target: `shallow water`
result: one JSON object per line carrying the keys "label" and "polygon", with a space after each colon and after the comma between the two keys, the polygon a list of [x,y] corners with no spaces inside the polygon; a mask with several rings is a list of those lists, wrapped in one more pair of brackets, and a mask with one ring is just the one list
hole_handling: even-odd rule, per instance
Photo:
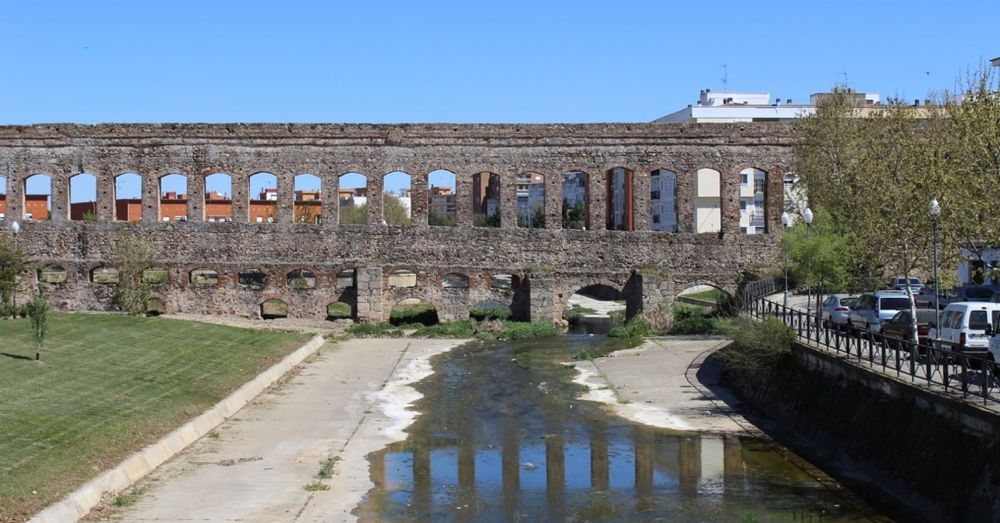
{"label": "shallow water", "polygon": [[357,512],[366,521],[889,521],[884,516],[805,461],[773,443],[749,438],[674,432],[637,425],[605,413],[595,404],[574,399],[580,388],[570,382],[574,371],[559,364],[581,350],[600,352],[614,347],[615,341],[601,336],[571,336],[524,342],[464,346],[434,359],[435,374],[416,385],[425,396],[415,407],[421,411],[406,440],[369,456],[374,487]]}

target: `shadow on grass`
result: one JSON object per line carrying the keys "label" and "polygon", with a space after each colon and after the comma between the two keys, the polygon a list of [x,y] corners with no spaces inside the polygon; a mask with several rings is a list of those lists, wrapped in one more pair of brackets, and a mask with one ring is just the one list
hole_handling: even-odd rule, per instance
{"label": "shadow on grass", "polygon": [[35,359],[32,357],[4,352],[0,352],[0,356],[4,356],[10,358],[23,360],[32,361]]}

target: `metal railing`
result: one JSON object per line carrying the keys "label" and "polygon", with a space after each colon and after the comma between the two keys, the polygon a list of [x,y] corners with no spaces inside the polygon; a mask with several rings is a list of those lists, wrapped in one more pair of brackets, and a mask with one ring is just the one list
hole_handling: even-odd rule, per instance
{"label": "metal railing", "polygon": [[857,330],[826,321],[816,315],[769,300],[765,297],[778,291],[776,280],[759,280],[744,286],[742,306],[743,315],[759,321],[769,317],[776,318],[792,329],[800,341],[818,348],[843,355],[858,362],[867,364],[869,368],[897,378],[906,378],[913,382],[934,389],[940,386],[945,392],[959,393],[966,398],[982,399],[983,404],[1000,404],[1000,369],[994,361],[958,351],[948,350],[868,331]]}

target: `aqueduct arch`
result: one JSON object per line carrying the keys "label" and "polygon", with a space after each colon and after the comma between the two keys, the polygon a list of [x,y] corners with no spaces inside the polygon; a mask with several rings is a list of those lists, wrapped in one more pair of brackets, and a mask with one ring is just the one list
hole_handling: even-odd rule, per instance
{"label": "aqueduct arch", "polygon": [[[746,273],[775,259],[784,178],[790,164],[790,126],[783,124],[399,125],[268,125],[68,125],[0,126],[0,178],[5,179],[4,214],[6,221],[25,216],[27,179],[42,172],[51,178],[51,219],[25,222],[19,240],[34,260],[66,268],[66,280],[50,284],[49,297],[59,308],[110,309],[115,284],[91,282],[90,269],[107,265],[107,256],[119,233],[139,234],[151,242],[158,266],[170,276],[156,290],[166,312],[253,314],[265,300],[280,296],[291,316],[325,318],[331,303],[347,302],[361,321],[382,321],[396,301],[411,297],[435,304],[443,320],[464,318],[475,304],[492,300],[505,303],[522,319],[557,320],[569,292],[602,281],[622,291],[631,316],[668,301],[694,282],[706,281],[734,295]],[[741,171],[750,166],[766,174],[762,186],[763,234],[740,234]],[[408,227],[383,225],[384,175],[397,171],[411,174]],[[171,172],[187,177],[186,220],[163,221],[156,210],[161,177]],[[68,210],[70,177],[91,172],[97,180],[94,220],[71,221]],[[311,201],[295,193],[294,177],[308,172],[319,181],[307,187],[325,219],[296,218],[295,209]],[[116,206],[116,181],[127,172],[139,177],[129,201]],[[411,289],[389,287],[388,272],[405,267],[419,275]],[[316,283],[289,290],[288,273],[306,270]],[[430,174],[443,169],[454,175],[454,189],[450,196]],[[431,226],[432,204],[445,210],[455,226]],[[251,175],[272,173],[275,184],[251,187]],[[216,272],[206,283],[191,284],[191,270]],[[670,215],[668,227],[653,223],[654,207]],[[443,285],[448,274],[464,274],[468,285]],[[491,284],[498,274],[511,274],[509,289]],[[718,173],[699,187],[698,173],[706,168]],[[573,220],[563,221],[565,200],[576,206]],[[576,183],[563,184],[567,172],[588,173]],[[243,282],[239,274],[252,270],[265,276]],[[25,278],[20,293],[30,293],[33,278]],[[654,180],[661,193],[662,202],[651,197]],[[712,222],[698,233],[699,216]],[[340,273],[354,269],[350,286]],[[669,179],[652,177],[669,168]],[[570,201],[566,186],[577,191]]]}

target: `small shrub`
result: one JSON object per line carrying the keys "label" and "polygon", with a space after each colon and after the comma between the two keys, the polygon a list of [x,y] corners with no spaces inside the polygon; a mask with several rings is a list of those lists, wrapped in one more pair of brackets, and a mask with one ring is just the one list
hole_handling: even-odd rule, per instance
{"label": "small shrub", "polygon": [[496,335],[500,339],[514,341],[543,337],[560,335],[561,331],[552,323],[534,322],[527,323],[523,322],[504,322],[502,330]]}
{"label": "small shrub", "polygon": [[329,479],[332,477],[335,464],[339,461],[341,457],[337,456],[328,459],[321,462],[321,467],[317,474],[317,478],[322,479]]}
{"label": "small shrub", "polygon": [[304,489],[309,492],[325,491],[330,490],[330,486],[325,484],[320,481],[315,481],[305,485]]}
{"label": "small shrub", "polygon": [[636,319],[623,325],[614,325],[608,332],[608,337],[627,338],[635,338],[656,335],[650,324],[644,320],[640,319]]}
{"label": "small shrub", "polygon": [[594,309],[574,304],[570,307],[564,310],[563,314],[563,318],[569,322],[573,323],[579,320],[581,315],[588,314],[593,314],[597,312]]}

